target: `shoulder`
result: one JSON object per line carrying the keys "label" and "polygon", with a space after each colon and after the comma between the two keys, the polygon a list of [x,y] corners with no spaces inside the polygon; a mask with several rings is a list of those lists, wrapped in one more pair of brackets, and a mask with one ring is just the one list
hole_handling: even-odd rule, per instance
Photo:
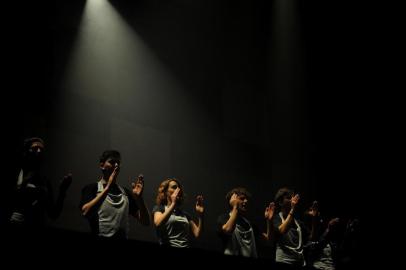
{"label": "shoulder", "polygon": [[279,227],[282,223],[282,220],[279,214],[280,213],[276,213],[273,218],[272,221],[275,227]]}
{"label": "shoulder", "polygon": [[275,213],[273,217],[273,221],[276,222],[277,222],[281,223],[282,221],[280,214],[280,211],[279,213]]}
{"label": "shoulder", "polygon": [[124,191],[127,196],[132,198],[132,191],[126,187],[120,186],[119,186],[123,191],[124,189]]}
{"label": "shoulder", "polygon": [[185,216],[188,220],[192,220],[192,216],[186,211],[182,210],[180,211],[181,213],[181,215]]}
{"label": "shoulder", "polygon": [[217,219],[217,223],[221,224],[225,224],[230,217],[229,213],[224,213],[220,215],[219,215]]}
{"label": "shoulder", "polygon": [[155,205],[152,210],[153,215],[155,212],[159,212],[163,213],[165,211],[165,207],[162,205]]}
{"label": "shoulder", "polygon": [[92,199],[97,196],[98,183],[93,183],[87,185],[82,188],[81,193],[80,207],[84,205],[84,204],[88,202]]}
{"label": "shoulder", "polygon": [[91,183],[86,185],[82,188],[82,193],[88,193],[97,192],[98,184],[96,181],[95,183]]}
{"label": "shoulder", "polygon": [[295,219],[301,228],[302,229],[304,230],[308,230],[308,226],[306,226],[306,225],[303,221],[296,218]]}

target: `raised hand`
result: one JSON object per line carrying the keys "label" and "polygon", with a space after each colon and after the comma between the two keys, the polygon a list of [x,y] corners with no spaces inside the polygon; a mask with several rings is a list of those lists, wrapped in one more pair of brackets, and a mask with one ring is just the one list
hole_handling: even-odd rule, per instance
{"label": "raised hand", "polygon": [[274,215],[275,205],[275,203],[273,202],[271,202],[268,207],[266,207],[265,211],[264,216],[266,220],[272,220]]}
{"label": "raised hand", "polygon": [[295,194],[291,199],[291,208],[294,209],[298,203],[300,199],[300,198],[299,194]]}
{"label": "raised hand", "polygon": [[177,187],[170,197],[171,197],[171,202],[176,205],[176,201],[177,203],[179,192],[182,190],[178,187]]}
{"label": "raised hand", "polygon": [[337,225],[340,221],[340,219],[338,218],[334,218],[330,220],[328,224],[328,228],[331,229]]}
{"label": "raised hand", "polygon": [[119,165],[116,163],[114,168],[113,171],[109,177],[107,184],[109,186],[110,186],[116,183],[117,177],[119,173],[120,169]]}
{"label": "raised hand", "polygon": [[320,216],[319,205],[317,201],[314,201],[312,205],[308,211],[307,210],[307,214],[314,218],[314,217],[318,217]]}
{"label": "raised hand", "polygon": [[197,213],[200,215],[202,215],[204,212],[203,200],[203,196],[202,195],[198,195],[196,198],[196,204],[195,208]]}
{"label": "raised hand", "polygon": [[231,197],[229,202],[230,206],[234,207],[232,208],[237,208],[238,206],[239,201],[240,201],[238,196],[235,192]]}
{"label": "raised hand", "polygon": [[144,177],[141,173],[137,178],[135,182],[133,183],[132,184],[132,191],[133,195],[135,198],[139,198],[142,197],[143,190],[144,186]]}
{"label": "raised hand", "polygon": [[72,175],[73,174],[69,173],[68,174],[64,176],[60,184],[60,189],[62,192],[66,192],[70,186],[72,182]]}

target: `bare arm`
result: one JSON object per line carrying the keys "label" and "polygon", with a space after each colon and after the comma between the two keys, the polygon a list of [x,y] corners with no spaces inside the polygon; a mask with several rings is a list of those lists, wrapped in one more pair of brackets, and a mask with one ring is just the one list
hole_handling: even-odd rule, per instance
{"label": "bare arm", "polygon": [[148,209],[145,204],[145,202],[143,199],[139,199],[137,202],[137,204],[139,208],[136,215],[135,216],[139,221],[142,225],[147,226],[151,225],[150,224],[150,213]]}
{"label": "bare arm", "polygon": [[266,233],[264,233],[262,234],[265,240],[270,240],[271,238],[271,234],[273,230],[273,222],[272,222],[274,214],[275,206],[274,202],[271,202],[267,208],[266,207],[264,215],[266,222]]}
{"label": "bare arm", "polygon": [[230,199],[230,205],[233,207],[229,218],[227,222],[222,226],[222,230],[224,233],[229,234],[233,232],[235,228],[236,221],[238,216],[238,196],[237,194],[233,194]]}
{"label": "bare arm", "polygon": [[318,234],[317,234],[320,224],[320,215],[318,203],[317,201],[314,201],[312,205],[308,211],[307,210],[307,214],[311,217],[311,228],[309,238],[312,241],[314,241],[318,239]]}
{"label": "bare arm", "polygon": [[287,217],[278,228],[278,229],[281,234],[285,234],[287,231],[291,223],[294,218],[293,215],[296,205],[300,199],[299,194],[296,194],[291,200],[291,209]]}
{"label": "bare arm", "polygon": [[193,234],[195,238],[198,238],[200,235],[202,230],[203,224],[203,218],[204,210],[203,201],[203,197],[200,195],[198,195],[196,201],[196,211],[198,215],[198,220],[197,225],[192,219],[190,223],[191,225],[191,229]]}
{"label": "bare arm", "polygon": [[171,196],[171,203],[168,208],[164,211],[164,213],[159,212],[155,212],[154,215],[154,224],[157,228],[158,227],[168,219],[175,207],[178,194],[179,194],[180,190],[178,187],[173,193]]}
{"label": "bare arm", "polygon": [[85,216],[100,202],[105,199],[106,196],[112,184],[114,184],[116,181],[117,176],[119,171],[119,167],[117,165],[114,170],[110,176],[108,182],[106,186],[103,190],[102,192],[98,193],[96,197],[87,203],[82,206],[82,215]]}
{"label": "bare arm", "polygon": [[150,224],[150,214],[147,207],[146,208],[145,202],[142,195],[144,186],[143,176],[139,175],[135,183],[132,184],[132,195],[138,207],[138,211],[134,212],[136,213],[130,213],[136,218],[137,218],[140,223],[145,226],[149,226]]}
{"label": "bare arm", "polygon": [[98,193],[96,197],[89,202],[83,205],[82,208],[82,215],[85,216],[92,210],[92,208],[102,200],[104,200],[108,192],[109,189],[106,185],[106,187],[102,192]]}

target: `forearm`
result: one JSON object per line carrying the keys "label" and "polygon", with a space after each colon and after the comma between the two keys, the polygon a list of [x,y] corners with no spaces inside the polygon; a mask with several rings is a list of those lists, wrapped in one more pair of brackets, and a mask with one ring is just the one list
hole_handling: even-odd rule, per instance
{"label": "forearm", "polygon": [[83,205],[81,211],[82,209],[82,215],[85,216],[97,205],[103,200],[104,200],[108,192],[109,187],[106,187],[103,191],[97,194],[96,197],[89,202]]}
{"label": "forearm", "polygon": [[285,234],[287,231],[293,219],[293,210],[291,210],[288,215],[287,217],[278,228],[278,229],[281,234]]}
{"label": "forearm", "polygon": [[223,232],[228,233],[230,233],[234,231],[235,226],[238,214],[238,211],[236,207],[235,206],[231,212],[230,218],[228,220],[222,227]]}
{"label": "forearm", "polygon": [[270,240],[271,238],[271,234],[273,230],[273,222],[267,219],[266,222],[266,233],[263,234],[263,235],[265,239],[266,240]]}
{"label": "forearm", "polygon": [[192,223],[192,227],[193,235],[194,235],[196,239],[197,238],[200,236],[203,226],[203,216],[199,216],[198,219],[197,224]]}
{"label": "forearm", "polygon": [[145,202],[143,198],[139,198],[137,201],[137,204],[139,209],[136,217],[142,225],[147,226],[151,225],[150,224],[150,214],[148,209],[145,204]]}
{"label": "forearm", "polygon": [[315,218],[314,217],[312,221],[311,228],[309,238],[312,241],[316,241],[318,239],[318,235],[317,233],[319,228],[319,224]]}
{"label": "forearm", "polygon": [[62,211],[63,206],[66,195],[66,191],[60,190],[59,190],[55,203],[52,202],[52,208],[49,213],[50,217],[55,219],[58,218]]}
{"label": "forearm", "polygon": [[154,223],[156,227],[158,227],[164,222],[168,219],[171,214],[175,206],[175,204],[171,204],[163,213],[159,212],[155,212],[154,217]]}

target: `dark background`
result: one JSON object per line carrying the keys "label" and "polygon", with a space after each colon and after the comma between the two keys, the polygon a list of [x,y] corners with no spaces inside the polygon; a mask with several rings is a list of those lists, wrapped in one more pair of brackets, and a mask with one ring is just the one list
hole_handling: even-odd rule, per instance
{"label": "dark background", "polygon": [[[193,213],[194,196],[204,194],[206,209],[205,233],[196,246],[209,249],[218,249],[219,243],[215,234],[216,217],[226,210],[224,196],[234,186],[244,186],[252,192],[251,216],[262,227],[262,212],[280,187],[287,186],[301,193],[301,212],[315,199],[319,200],[326,216],[363,216],[365,200],[360,199],[365,192],[371,170],[369,162],[375,149],[370,135],[371,121],[370,88],[377,84],[375,65],[379,60],[374,52],[378,38],[367,7],[349,7],[338,1],[185,1],[128,1],[112,0],[108,2],[126,25],[126,31],[135,33],[143,48],[139,53],[141,61],[132,55],[126,59],[125,41],[117,40],[117,51],[102,56],[99,63],[94,55],[84,62],[91,67],[106,67],[107,72],[98,75],[98,70],[89,71],[79,62],[86,54],[80,54],[76,64],[72,64],[81,31],[81,21],[85,8],[85,1],[72,0],[34,3],[7,3],[5,10],[15,19],[4,18],[5,34],[3,41],[5,90],[2,98],[11,106],[3,109],[5,147],[11,154],[15,152],[24,137],[41,135],[47,142],[46,162],[49,166],[49,174],[56,186],[64,173],[73,172],[74,180],[67,197],[63,214],[52,226],[82,232],[89,229],[78,208],[81,187],[99,179],[98,158],[103,150],[112,148],[121,151],[124,163],[119,182],[126,187],[139,172],[145,175],[146,184],[144,197],[151,210],[159,183],[167,176],[178,177],[183,184],[188,197],[184,207]],[[132,224],[131,238],[156,242],[153,229]],[[112,59],[121,49],[123,64],[103,60]],[[90,36],[86,44],[105,44],[106,40],[93,40]],[[145,47],[152,56],[144,56]],[[110,78],[107,71],[117,71]],[[115,34],[106,29],[106,36]]]}

